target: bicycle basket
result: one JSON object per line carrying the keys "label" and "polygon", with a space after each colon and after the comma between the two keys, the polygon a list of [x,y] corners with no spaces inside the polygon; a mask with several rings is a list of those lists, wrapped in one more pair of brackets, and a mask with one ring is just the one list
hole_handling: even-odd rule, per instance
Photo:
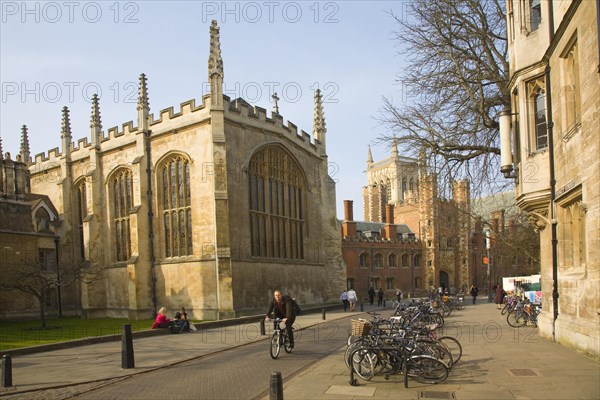
{"label": "bicycle basket", "polygon": [[352,326],[351,333],[352,336],[366,336],[370,331],[372,326],[368,321],[364,320],[352,320],[351,322]]}

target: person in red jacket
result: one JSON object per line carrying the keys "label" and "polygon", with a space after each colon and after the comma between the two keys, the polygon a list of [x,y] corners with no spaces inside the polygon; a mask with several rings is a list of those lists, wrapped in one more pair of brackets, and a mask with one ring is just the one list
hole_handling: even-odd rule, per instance
{"label": "person in red jacket", "polygon": [[161,328],[170,328],[172,325],[173,321],[166,316],[166,309],[165,307],[161,307],[158,312],[156,319],[152,326],[152,329]]}

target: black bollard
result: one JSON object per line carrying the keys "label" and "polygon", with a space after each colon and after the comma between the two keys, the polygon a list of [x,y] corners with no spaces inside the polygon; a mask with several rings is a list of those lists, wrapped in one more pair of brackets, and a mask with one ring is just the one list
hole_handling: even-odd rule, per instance
{"label": "black bollard", "polygon": [[364,310],[364,306],[362,302],[360,304],[360,311],[363,312]]}
{"label": "black bollard", "polygon": [[266,335],[265,328],[265,321],[266,320],[262,319],[260,321],[260,334],[261,336],[265,336]]}
{"label": "black bollard", "polygon": [[383,307],[386,307],[386,301],[384,298],[383,303]]}
{"label": "black bollard", "polygon": [[12,385],[12,360],[11,355],[4,355],[2,361],[2,387],[11,387]]}
{"label": "black bollard", "polygon": [[272,372],[270,383],[270,395],[269,400],[283,400],[283,390],[282,377],[280,372]]}
{"label": "black bollard", "polygon": [[123,325],[122,342],[122,368],[124,369],[135,368],[134,353],[132,339],[132,333],[130,324]]}
{"label": "black bollard", "polygon": [[322,310],[322,320],[326,320],[326,310],[324,307]]}

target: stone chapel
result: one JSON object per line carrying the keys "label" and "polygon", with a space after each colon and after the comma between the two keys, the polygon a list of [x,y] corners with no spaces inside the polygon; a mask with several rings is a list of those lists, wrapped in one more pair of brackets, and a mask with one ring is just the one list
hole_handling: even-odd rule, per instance
{"label": "stone chapel", "polygon": [[346,272],[342,257],[340,230],[336,215],[335,183],[328,175],[325,121],[322,98],[318,89],[314,96],[314,121],[312,137],[290,122],[284,123],[276,105],[271,113],[240,98],[231,99],[223,94],[224,71],[218,24],[214,20],[210,27],[210,52],[208,62],[209,93],[203,96],[199,105],[193,100],[182,103],[177,111],[170,108],[151,114],[147,76],[140,74],[137,119],[103,132],[98,96],[93,97],[89,136],[74,142],[67,106],[62,110],[61,147],[36,156],[22,155],[29,168],[31,193],[45,193],[56,209],[60,227],[60,263],[83,263],[102,268],[104,277],[89,284],[78,283],[75,300],[63,306],[65,313],[90,317],[151,318],[162,305],[173,311],[183,304],[194,319],[216,319],[262,312],[275,289],[291,294],[301,303],[306,305],[337,301],[346,284]]}

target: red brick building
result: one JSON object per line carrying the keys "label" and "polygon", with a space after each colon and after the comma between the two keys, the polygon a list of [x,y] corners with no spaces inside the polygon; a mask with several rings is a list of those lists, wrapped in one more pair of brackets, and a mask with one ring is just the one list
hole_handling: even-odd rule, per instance
{"label": "red brick building", "polygon": [[400,289],[406,297],[410,293],[413,297],[422,287],[422,244],[406,224],[394,224],[393,213],[393,206],[388,204],[386,208],[386,223],[353,221],[353,202],[349,200],[344,200],[344,219],[342,223],[343,248],[342,255],[347,267],[347,275],[348,287],[353,287],[361,300],[366,298],[369,287],[382,288],[387,299],[395,299],[396,289]]}

